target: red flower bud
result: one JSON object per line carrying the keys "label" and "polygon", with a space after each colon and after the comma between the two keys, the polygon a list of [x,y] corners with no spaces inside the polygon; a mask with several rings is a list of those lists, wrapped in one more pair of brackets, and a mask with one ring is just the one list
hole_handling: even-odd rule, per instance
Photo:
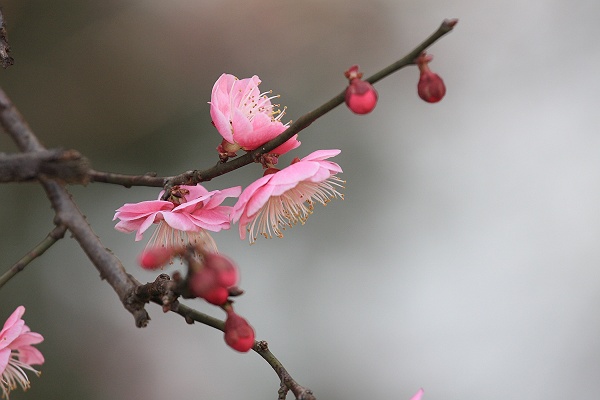
{"label": "red flower bud", "polygon": [[146,249],[142,252],[138,258],[139,264],[145,269],[156,269],[166,264],[171,260],[172,256],[172,251],[164,247],[152,247]]}
{"label": "red flower bud", "polygon": [[229,296],[229,292],[227,288],[221,286],[217,286],[203,295],[202,297],[209,303],[216,305],[224,305],[227,301]]}
{"label": "red flower bud", "polygon": [[198,271],[193,272],[189,280],[189,288],[191,293],[195,296],[204,298],[207,294],[211,292],[217,288],[221,286],[218,282],[217,274],[214,270],[207,268],[203,268]]}
{"label": "red flower bud", "polygon": [[419,97],[425,101],[431,103],[439,102],[444,96],[446,92],[446,88],[443,80],[429,69],[428,63],[432,60],[432,56],[422,53],[416,60],[420,73],[420,77],[417,88]]}
{"label": "red flower bud", "polygon": [[235,313],[232,308],[227,311],[227,318],[225,322],[224,334],[224,338],[227,345],[240,352],[247,352],[253,347],[255,339],[255,332],[248,322],[243,318]]}
{"label": "red flower bud", "polygon": [[370,83],[359,79],[362,77],[362,73],[358,71],[358,65],[354,65],[345,72],[345,76],[349,79],[349,85],[346,90],[345,95],[345,102],[348,108],[353,112],[357,114],[366,114],[372,111],[376,106],[378,98],[378,93]]}
{"label": "red flower bud", "polygon": [[205,267],[213,270],[216,274],[218,283],[226,288],[234,285],[238,282],[239,276],[236,265],[229,258],[217,253],[209,253],[204,256],[204,263]]}

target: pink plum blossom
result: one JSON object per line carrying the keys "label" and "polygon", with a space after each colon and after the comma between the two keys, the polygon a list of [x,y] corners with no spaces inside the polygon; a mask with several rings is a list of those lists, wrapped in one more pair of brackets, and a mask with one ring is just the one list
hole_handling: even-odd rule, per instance
{"label": "pink plum blossom", "polygon": [[424,393],[424,390],[422,388],[409,400],[421,400],[422,397]]}
{"label": "pink plum blossom", "polygon": [[113,220],[120,219],[114,229],[127,233],[136,231],[136,241],[141,240],[145,231],[153,224],[159,224],[147,247],[158,246],[168,248],[172,248],[190,243],[199,244],[208,251],[217,252],[215,242],[206,231],[218,232],[222,229],[230,229],[230,213],[233,207],[219,205],[228,197],[238,197],[241,191],[241,187],[234,187],[222,190],[209,191],[200,185],[192,186],[181,185],[173,188],[169,200],[161,200],[164,191],[159,194],[158,200],[135,203],[128,203],[116,210]]}
{"label": "pink plum blossom", "polygon": [[[271,92],[261,93],[258,88],[261,81],[255,74],[252,78],[240,79],[230,74],[222,74],[216,82],[212,90],[210,105],[210,113],[214,125],[224,139],[222,143],[217,149],[225,158],[235,156],[237,150],[242,149],[246,151],[254,150],[282,133],[287,128],[287,124],[282,124],[281,119],[286,112],[274,108],[270,100],[278,96],[266,96]],[[297,147],[301,144],[296,135],[283,144],[271,151],[271,154],[281,155]]]}
{"label": "pink plum blossom", "polygon": [[[282,231],[287,226],[291,227],[298,222],[304,223],[312,212],[314,200],[325,205],[333,198],[340,196],[343,200],[343,195],[336,190],[345,183],[334,174],[343,172],[338,164],[325,160],[340,153],[340,150],[320,150],[312,153],[300,160],[296,160],[289,166],[281,170],[271,169],[267,170],[267,174],[255,181],[244,190],[233,208],[232,219],[234,223],[239,221],[239,233],[242,240],[246,238],[246,232],[250,233],[249,237],[250,243],[255,242],[258,233],[269,239],[274,235],[278,237],[283,237]],[[278,172],[268,173],[272,170]]]}
{"label": "pink plum blossom", "polygon": [[0,333],[0,387],[2,390],[2,396],[7,398],[10,392],[19,386],[26,391],[30,386],[30,382],[24,370],[32,371],[37,375],[41,374],[31,366],[44,364],[44,358],[41,352],[31,345],[41,343],[44,339],[39,333],[31,332],[29,327],[25,323],[22,317],[25,311],[24,306],[19,306],[10,316],[5,323]]}

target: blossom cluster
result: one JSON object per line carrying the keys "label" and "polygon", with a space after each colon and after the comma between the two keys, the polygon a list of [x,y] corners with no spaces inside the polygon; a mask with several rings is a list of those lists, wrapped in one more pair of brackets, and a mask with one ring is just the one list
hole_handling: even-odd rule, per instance
{"label": "blossom cluster", "polygon": [[[243,190],[240,186],[210,191],[201,185],[178,185],[165,195],[164,191],[154,200],[126,204],[116,210],[113,220],[118,220],[114,229],[127,233],[136,232],[135,240],[140,241],[147,230],[153,225],[158,225],[139,259],[141,266],[148,269],[158,268],[184,254],[187,248],[196,249],[198,260],[189,265],[188,275],[185,280],[186,293],[223,308],[227,314],[224,329],[226,343],[235,350],[246,352],[254,345],[254,331],[245,319],[235,313],[230,297],[242,292],[236,286],[239,276],[237,268],[231,260],[219,254],[216,244],[209,232],[217,232],[238,223],[240,237],[254,243],[259,235],[266,238],[283,237],[282,231],[306,220],[312,214],[315,202],[325,205],[334,198],[344,198],[339,190],[344,182],[336,175],[343,171],[338,164],[328,160],[339,154],[341,150],[316,150],[302,159],[296,158],[285,168],[277,168],[279,156],[301,146],[296,135],[257,160],[264,166],[264,174]],[[240,80],[231,74],[222,74],[214,85],[209,104],[213,124],[223,139],[217,149],[221,162],[236,156],[238,151],[252,151],[283,133],[288,127],[281,120],[285,113],[270,101],[277,97],[259,90],[260,79],[256,76]],[[234,205],[223,205],[227,198],[238,198]]]}
{"label": "blossom cluster", "polygon": [[[297,148],[300,144],[295,135],[261,159],[265,169],[264,174],[243,191],[238,186],[222,190],[209,191],[201,185],[190,186],[180,185],[173,189],[165,201],[161,192],[157,200],[126,204],[117,210],[114,219],[120,219],[114,228],[125,233],[136,232],[136,241],[141,240],[145,231],[154,223],[158,226],[147,247],[173,248],[192,243],[215,253],[218,249],[207,231],[215,232],[230,228],[231,223],[238,223],[240,238],[245,239],[248,233],[250,243],[254,243],[259,235],[269,238],[274,236],[283,237],[282,230],[299,222],[304,223],[313,210],[313,204],[317,202],[325,205],[333,198],[344,198],[339,190],[344,182],[336,176],[343,171],[339,165],[327,159],[339,154],[340,150],[318,150],[301,159],[295,158],[289,167],[279,169],[275,167],[279,156]],[[257,76],[240,80],[231,74],[222,74],[216,82],[211,93],[210,110],[213,124],[223,139],[217,150],[222,160],[236,156],[239,150],[252,151],[281,134],[288,126],[280,121],[285,113],[270,102],[278,96],[268,96],[268,92],[260,92],[258,87],[261,82]],[[227,197],[239,197],[234,206],[221,205]]]}

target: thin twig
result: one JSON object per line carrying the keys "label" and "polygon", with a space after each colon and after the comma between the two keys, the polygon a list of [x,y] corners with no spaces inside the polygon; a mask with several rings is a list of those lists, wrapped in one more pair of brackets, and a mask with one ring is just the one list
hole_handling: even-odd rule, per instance
{"label": "thin twig", "polygon": [[[256,341],[252,349],[259,355],[271,366],[278,376],[282,384],[294,393],[297,400],[316,400],[311,390],[299,385],[291,376],[282,364],[268,348],[267,342],[263,341]],[[198,311],[180,303],[177,302],[173,304],[172,310],[185,318],[187,322],[196,321],[224,332],[225,322],[218,319]]]}
{"label": "thin twig", "polygon": [[135,186],[163,187],[167,178],[161,177],[157,177],[155,172],[150,172],[143,175],[131,175],[103,172],[90,169],[88,172],[88,176],[91,182],[98,182],[116,184],[129,188]]}
{"label": "thin twig", "polygon": [[63,238],[67,229],[65,225],[58,225],[37,245],[32,249],[8,270],[0,276],[0,288],[2,287],[19,272],[21,272],[28,264],[41,255],[60,239]]}

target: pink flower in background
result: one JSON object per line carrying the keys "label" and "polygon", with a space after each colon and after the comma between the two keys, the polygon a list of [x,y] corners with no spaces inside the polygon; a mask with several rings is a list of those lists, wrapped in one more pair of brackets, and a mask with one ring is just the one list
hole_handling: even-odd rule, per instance
{"label": "pink flower in background", "polygon": [[[281,134],[288,127],[280,121],[286,111],[276,110],[270,100],[278,96],[268,97],[266,93],[261,93],[258,88],[261,81],[256,75],[251,78],[240,79],[230,74],[222,74],[216,82],[212,90],[210,113],[214,125],[224,140],[217,150],[227,157],[233,157],[240,148],[247,151],[253,150]],[[271,152],[272,154],[281,155],[299,146],[296,135]]]}
{"label": "pink flower in background", "polygon": [[[250,232],[249,239],[252,244],[259,233],[268,239],[274,235],[278,237],[283,237],[281,230],[294,225],[298,222],[304,223],[314,208],[313,201],[326,205],[332,198],[339,197],[343,199],[343,195],[339,193],[336,187],[340,188],[344,182],[335,175],[342,172],[340,166],[333,162],[325,160],[339,154],[341,150],[322,150],[314,152],[300,160],[281,170],[271,169],[262,177],[247,187],[240,196],[232,212],[232,222],[239,222],[239,231],[241,240],[246,238],[246,232]],[[278,171],[273,173],[268,173],[272,170]]]}
{"label": "pink flower in background", "polygon": [[421,400],[422,397],[424,393],[424,391],[425,390],[421,389],[409,400]]}
{"label": "pink flower in background", "polygon": [[216,232],[230,227],[230,214],[232,207],[219,205],[228,197],[238,197],[241,191],[241,187],[235,187],[222,190],[209,191],[200,185],[192,186],[181,185],[174,188],[168,201],[159,200],[164,192],[159,193],[158,200],[126,204],[117,210],[113,219],[121,219],[115,226],[115,229],[126,233],[136,231],[136,241],[141,240],[145,231],[154,223],[159,225],[149,242],[148,247],[158,246],[171,248],[189,243],[195,243],[201,245],[208,251],[217,252],[215,243],[206,230]]}
{"label": "pink flower in background", "polygon": [[24,370],[33,371],[37,376],[40,373],[31,366],[44,364],[44,358],[41,352],[31,345],[43,342],[43,337],[38,333],[31,332],[29,327],[25,323],[22,317],[25,311],[24,306],[19,306],[6,321],[0,333],[0,386],[3,396],[7,398],[10,392],[19,386],[26,391],[30,386],[30,382]]}

